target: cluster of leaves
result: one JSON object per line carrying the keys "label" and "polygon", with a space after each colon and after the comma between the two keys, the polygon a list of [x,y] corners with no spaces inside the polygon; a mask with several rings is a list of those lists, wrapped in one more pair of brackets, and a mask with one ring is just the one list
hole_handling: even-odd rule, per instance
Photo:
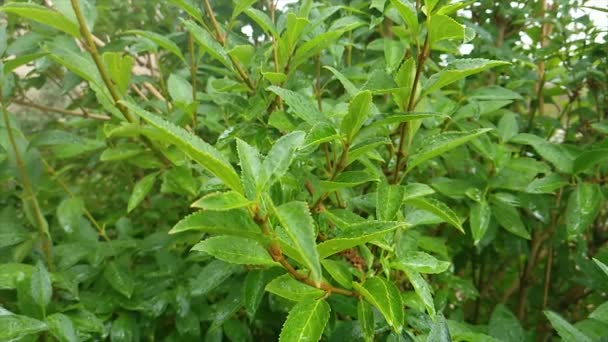
{"label": "cluster of leaves", "polygon": [[[600,31],[585,16],[573,17],[585,1],[510,2],[510,7],[495,1],[396,0],[304,1],[278,9],[276,1],[236,0],[232,1],[53,0],[53,8],[18,0],[0,6],[0,101],[3,107],[0,140],[0,340],[30,341],[42,338],[63,341],[95,340],[240,341],[516,341],[549,339],[556,334],[566,341],[590,341],[608,338],[608,211],[605,205],[608,164],[607,115],[608,53]],[[47,105],[31,98],[35,90],[51,86],[65,98],[68,108]],[[35,128],[22,127],[18,118],[24,114],[47,113],[52,119]],[[473,47],[468,57],[460,52],[463,42]]]}

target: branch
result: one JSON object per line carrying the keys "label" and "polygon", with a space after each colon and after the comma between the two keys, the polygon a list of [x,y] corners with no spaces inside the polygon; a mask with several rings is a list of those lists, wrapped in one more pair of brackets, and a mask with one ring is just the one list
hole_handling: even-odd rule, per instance
{"label": "branch", "polygon": [[58,113],[72,116],[76,116],[88,118],[105,121],[111,120],[111,117],[105,115],[99,114],[86,113],[59,108],[51,107],[43,105],[33,103],[22,100],[12,100],[11,103],[26,107],[34,108],[40,111],[48,113]]}

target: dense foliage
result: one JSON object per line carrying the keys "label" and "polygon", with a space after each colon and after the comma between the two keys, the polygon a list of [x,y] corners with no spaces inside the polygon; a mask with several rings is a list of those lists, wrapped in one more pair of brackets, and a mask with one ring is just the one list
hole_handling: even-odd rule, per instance
{"label": "dense foliage", "polygon": [[0,340],[117,341],[522,341],[527,340],[608,341],[608,211],[606,206],[608,167],[608,51],[605,31],[593,25],[587,13],[607,13],[583,0],[523,1],[305,0],[280,8],[274,0],[163,0],[54,0],[50,2],[9,1],[0,7],[0,103]]}

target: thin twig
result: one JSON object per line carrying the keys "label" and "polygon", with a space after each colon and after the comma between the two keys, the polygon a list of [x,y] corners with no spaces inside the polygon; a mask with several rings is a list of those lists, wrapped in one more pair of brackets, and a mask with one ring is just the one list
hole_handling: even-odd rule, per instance
{"label": "thin twig", "polygon": [[111,117],[105,115],[99,114],[86,113],[59,108],[52,107],[33,103],[27,101],[21,100],[12,100],[11,103],[26,107],[33,108],[43,112],[50,113],[56,113],[93,119],[105,121],[111,120]]}

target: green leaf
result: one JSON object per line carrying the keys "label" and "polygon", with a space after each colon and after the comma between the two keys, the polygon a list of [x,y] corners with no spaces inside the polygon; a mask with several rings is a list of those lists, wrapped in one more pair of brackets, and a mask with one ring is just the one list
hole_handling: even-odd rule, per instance
{"label": "green leaf", "polygon": [[472,204],[470,208],[470,226],[474,242],[477,245],[485,235],[489,226],[490,221],[492,213],[490,207],[485,200],[478,203]]}
{"label": "green leaf", "polygon": [[519,126],[517,120],[517,115],[514,113],[508,113],[503,115],[499,121],[497,128],[497,132],[502,142],[507,142],[513,137],[517,135],[519,130]]}
{"label": "green leaf", "polygon": [[290,90],[285,89],[275,86],[271,86],[266,89],[282,98],[284,102],[288,105],[293,114],[299,118],[312,125],[327,121],[324,115],[318,110],[316,105],[308,98],[303,95]]}
{"label": "green leaf", "polygon": [[404,191],[404,195],[403,200],[406,201],[414,198],[427,196],[435,193],[435,191],[429,186],[425,184],[419,183],[410,183],[404,186],[403,185]]}
{"label": "green leaf", "polygon": [[493,215],[496,220],[499,224],[501,226],[508,231],[513,234],[528,240],[531,238],[529,233],[524,223],[521,219],[520,215],[517,209],[504,203],[500,201],[494,201],[491,206]]}
{"label": "green leaf", "polygon": [[204,23],[203,22],[202,16],[203,17],[201,10],[196,6],[192,4],[190,0],[168,0],[170,3],[178,7],[188,14],[190,16],[195,19],[200,23]]}
{"label": "green leaf", "polygon": [[424,304],[428,313],[432,319],[435,319],[436,313],[430,287],[426,280],[421,276],[419,272],[409,268],[401,265],[397,265],[396,268],[403,271],[405,273],[413,287],[416,293],[420,298]]}
{"label": "green leaf", "polygon": [[399,291],[393,283],[378,277],[371,278],[368,278],[362,285],[354,281],[353,286],[362,296],[366,300],[377,308],[384,317],[388,324],[395,332],[399,333],[403,330],[404,315],[402,299]]}
{"label": "green leaf", "polygon": [[281,72],[262,72],[263,77],[269,81],[275,86],[279,85],[283,83],[287,80],[287,75]]}
{"label": "green leaf", "polygon": [[488,331],[490,335],[504,342],[517,342],[525,340],[525,332],[516,316],[503,304],[498,304],[493,311],[489,322]]}
{"label": "green leaf", "polygon": [[131,34],[140,36],[150,40],[155,44],[160,47],[172,53],[185,63],[186,61],[181,51],[177,45],[167,37],[151,31],[137,30],[129,30],[124,33],[127,34]]}
{"label": "green leaf", "polygon": [[290,240],[291,244],[300,254],[305,266],[311,271],[311,278],[318,285],[321,280],[321,266],[319,260],[319,254],[316,248],[316,236],[314,222],[311,216],[308,206],[305,202],[292,202],[281,205],[276,209],[277,217]]}
{"label": "green leaf", "polygon": [[593,258],[593,260],[600,269],[608,276],[608,266],[597,259],[595,258]]}
{"label": "green leaf", "polygon": [[126,95],[131,80],[132,70],[134,65],[134,61],[133,57],[116,52],[105,52],[102,57],[103,57],[104,65],[106,66],[112,80],[122,95]]}
{"label": "green leaf", "polygon": [[553,327],[558,333],[561,338],[566,342],[591,342],[591,340],[585,335],[568,322],[558,314],[554,312],[549,310],[545,310],[544,313],[547,318],[550,322]]}
{"label": "green leaf", "polygon": [[324,291],[320,289],[310,286],[295,279],[290,274],[285,274],[276,278],[275,278],[266,285],[265,290],[281,297],[294,301],[311,301],[323,297]]}
{"label": "green leaf", "polygon": [[370,91],[361,91],[350,101],[348,114],[342,119],[340,130],[345,136],[348,142],[352,142],[364,123],[370,115],[372,103],[372,95]]}
{"label": "green leaf", "polygon": [[39,5],[28,3],[8,3],[0,8],[1,11],[18,15],[25,18],[30,19],[45,25],[52,27],[68,34],[76,38],[81,38],[79,26],[59,12],[51,10]]}
{"label": "green leaf", "polygon": [[50,275],[42,262],[38,261],[29,281],[29,289],[31,297],[34,301],[42,310],[43,314],[46,312],[46,308],[49,304],[53,293]]}
{"label": "green leaf", "polygon": [[243,12],[249,17],[260,26],[265,33],[272,35],[275,39],[279,39],[279,35],[276,29],[274,24],[270,18],[267,14],[257,9],[253,8],[248,8]]}
{"label": "green leaf", "polygon": [[450,118],[446,115],[441,113],[419,113],[414,112],[410,113],[406,113],[394,115],[390,115],[371,124],[370,127],[382,126],[399,123],[425,119],[430,118]]}
{"label": "green leaf", "polygon": [[430,198],[426,198],[417,198],[409,199],[404,202],[415,207],[429,212],[437,216],[446,222],[457,228],[459,230],[464,233],[464,229],[462,227],[462,223],[460,217],[450,208],[445,204],[437,200]]}
{"label": "green leaf", "polygon": [[37,53],[29,54],[26,55],[18,56],[12,59],[4,61],[4,65],[3,72],[7,75],[14,70],[23,65],[25,65],[31,62],[46,56],[50,53],[47,52],[41,52]]}
{"label": "green leaf", "polygon": [[135,105],[127,102],[123,102],[128,108],[154,127],[158,128],[162,135],[163,139],[176,145],[184,152],[198,163],[224,182],[229,188],[243,194],[242,185],[238,175],[229,162],[213,147],[195,135],[178,126]]}
{"label": "green leaf", "polygon": [[333,260],[329,259],[321,260],[321,264],[334,280],[341,286],[348,289],[352,288],[352,275],[348,268],[348,264],[342,261]]}
{"label": "green leaf", "polygon": [[245,238],[232,236],[219,236],[206,239],[196,244],[191,250],[208,253],[218,259],[231,263],[238,264],[257,265],[272,266],[276,264],[263,246],[256,241]]}
{"label": "green leaf", "polygon": [[260,233],[260,229],[247,212],[241,209],[234,209],[223,211],[200,211],[185,217],[174,226],[168,233],[173,234],[190,231],[195,231],[213,234],[229,235],[234,236],[239,236],[253,239],[260,242],[265,241],[264,236]]}
{"label": "green leaf", "polygon": [[378,180],[376,176],[370,174],[364,171],[347,171],[349,172],[344,172],[339,175],[332,181],[320,181],[321,186],[325,192],[332,192],[344,188],[350,188],[359,185]]}
{"label": "green leaf", "polygon": [[253,319],[262,301],[267,284],[281,272],[279,268],[272,268],[267,270],[263,270],[255,269],[248,272],[245,279],[243,295],[245,311],[250,319]]}
{"label": "green leaf", "polygon": [[279,339],[280,342],[315,342],[319,341],[329,319],[330,307],[324,300],[318,300],[314,301],[304,301],[300,302],[293,307],[289,313],[287,319],[282,328]]}
{"label": "green leaf", "polygon": [[323,67],[333,73],[335,77],[339,80],[349,96],[353,97],[354,96],[359,92],[359,89],[344,75],[340,72],[334,68],[329,66],[325,66]]}
{"label": "green leaf", "polygon": [[39,333],[48,330],[47,324],[41,321],[25,316],[10,314],[5,315],[0,315],[0,340],[5,341],[15,341],[20,340],[30,335]]}
{"label": "green leaf", "polygon": [[287,172],[295,156],[295,152],[303,145],[305,138],[304,132],[298,131],[294,131],[282,137],[274,143],[266,158],[262,164],[263,172],[258,178],[259,184],[259,188],[263,191],[269,188],[280,178]]}
{"label": "green leaf", "polygon": [[442,313],[439,313],[435,321],[432,326],[426,341],[429,342],[452,342],[452,341],[446,320]]}
{"label": "green leaf", "polygon": [[367,301],[363,300],[359,300],[357,306],[357,317],[361,330],[366,342],[370,342],[373,341],[375,333],[375,326],[374,315],[372,307]]}
{"label": "green leaf", "polygon": [[411,170],[422,163],[428,160],[441,155],[446,152],[451,150],[491,130],[488,128],[465,132],[445,132],[425,138],[420,144],[420,148],[412,153],[408,158],[407,171]]}
{"label": "green leaf", "polygon": [[156,172],[146,176],[138,181],[135,185],[132,192],[128,202],[127,212],[130,212],[136,208],[145,198],[151,190],[156,180],[157,174]]}
{"label": "green leaf", "polygon": [[417,251],[410,251],[399,257],[396,263],[406,268],[422,273],[429,273],[434,274],[441,273],[447,270],[450,266],[450,262],[445,261],[441,261],[437,259],[431,255],[423,252]]}
{"label": "green leaf", "polygon": [[486,70],[493,67],[511,64],[507,62],[490,60],[478,58],[476,59],[462,59],[453,61],[443,70],[433,75],[425,82],[421,96],[421,97],[440,89],[450,84],[466,77]]}
{"label": "green leaf", "polygon": [[262,159],[257,149],[251,146],[244,141],[238,138],[236,139],[237,145],[237,150],[240,162],[242,180],[247,198],[253,200],[257,199],[260,193],[258,186],[260,178],[265,178],[267,177],[263,174],[264,170],[262,166]]}
{"label": "green leaf", "polygon": [[532,146],[537,153],[543,158],[555,166],[557,170],[563,173],[571,173],[573,168],[573,159],[562,146],[551,143],[538,136],[526,133],[522,133],[511,138],[511,142],[515,143],[528,145]]}
{"label": "green leaf", "polygon": [[575,174],[585,171],[596,165],[603,163],[608,159],[608,149],[604,148],[605,149],[596,149],[582,152],[573,162],[572,171]]}
{"label": "green leaf", "polygon": [[567,231],[570,238],[577,237],[585,233],[585,232],[593,222],[601,209],[603,201],[603,196],[599,185],[595,184],[580,182],[569,197],[565,213],[565,218]]}
{"label": "green leaf", "polygon": [[391,0],[391,2],[399,12],[399,13],[405,22],[408,28],[410,29],[412,38],[416,41],[418,32],[419,25],[418,23],[417,12],[415,8],[412,3],[407,0]]}
{"label": "green leaf", "polygon": [[391,185],[385,181],[379,183],[377,188],[376,207],[376,216],[379,221],[392,221],[402,206],[405,189],[399,185]]}
{"label": "green leaf", "polygon": [[58,341],[63,342],[78,342],[79,339],[73,324],[69,317],[63,314],[59,313],[54,314],[49,316],[46,319],[49,329],[51,333]]}
{"label": "green leaf", "polygon": [[209,263],[198,273],[196,278],[190,280],[190,291],[192,296],[203,296],[220,285],[232,275],[243,268],[239,265],[229,263],[219,260],[214,260]]}
{"label": "green leaf", "polygon": [[465,37],[465,26],[457,22],[449,16],[436,14],[429,17],[429,43],[432,48],[436,42],[443,40],[450,39],[458,39],[461,43]]}
{"label": "green leaf", "polygon": [[182,22],[187,29],[192,35],[192,36],[199,45],[202,50],[221,63],[229,70],[233,70],[233,66],[231,61],[223,46],[218,43],[209,33],[194,22],[190,20],[185,20],[181,19]]}
{"label": "green leaf", "polygon": [[167,85],[169,94],[174,102],[179,104],[186,105],[191,104],[194,100],[192,92],[192,85],[184,78],[176,74],[171,74],[167,81]]}
{"label": "green leaf", "polygon": [[35,269],[32,265],[16,263],[0,263],[0,289],[6,290],[10,290],[15,289],[19,280],[24,279],[31,276]]}
{"label": "green leaf", "polygon": [[[595,319],[604,323],[608,324],[608,302],[604,302],[604,303],[598,306],[589,316],[589,318]],[[608,276],[608,270],[607,268],[606,273]],[[594,261],[598,261],[595,258]]]}
{"label": "green leaf", "polygon": [[233,191],[229,191],[227,192],[217,192],[208,194],[198,200],[191,205],[191,207],[209,210],[221,211],[235,209],[249,206],[253,203],[245,198],[244,196],[237,192]]}
{"label": "green leaf", "polygon": [[84,212],[84,203],[82,199],[77,197],[73,197],[65,199],[61,202],[57,208],[57,219],[62,229],[67,233],[72,233],[78,229],[81,223],[81,218]]}
{"label": "green leaf", "polygon": [[535,179],[525,188],[525,192],[539,194],[546,193],[553,194],[557,190],[569,184],[563,178],[555,173],[550,173],[544,177]]}
{"label": "green leaf", "polygon": [[110,284],[114,289],[128,298],[130,298],[133,293],[134,287],[133,280],[130,273],[125,269],[114,261],[110,261],[105,265],[105,269],[103,275],[104,277]]}
{"label": "green leaf", "polygon": [[387,233],[399,228],[405,228],[409,225],[405,222],[388,222],[366,221],[361,223],[357,223],[349,226],[345,229],[338,232],[334,238],[324,241],[317,246],[319,256],[323,259],[347,249],[357,246],[384,236]]}

